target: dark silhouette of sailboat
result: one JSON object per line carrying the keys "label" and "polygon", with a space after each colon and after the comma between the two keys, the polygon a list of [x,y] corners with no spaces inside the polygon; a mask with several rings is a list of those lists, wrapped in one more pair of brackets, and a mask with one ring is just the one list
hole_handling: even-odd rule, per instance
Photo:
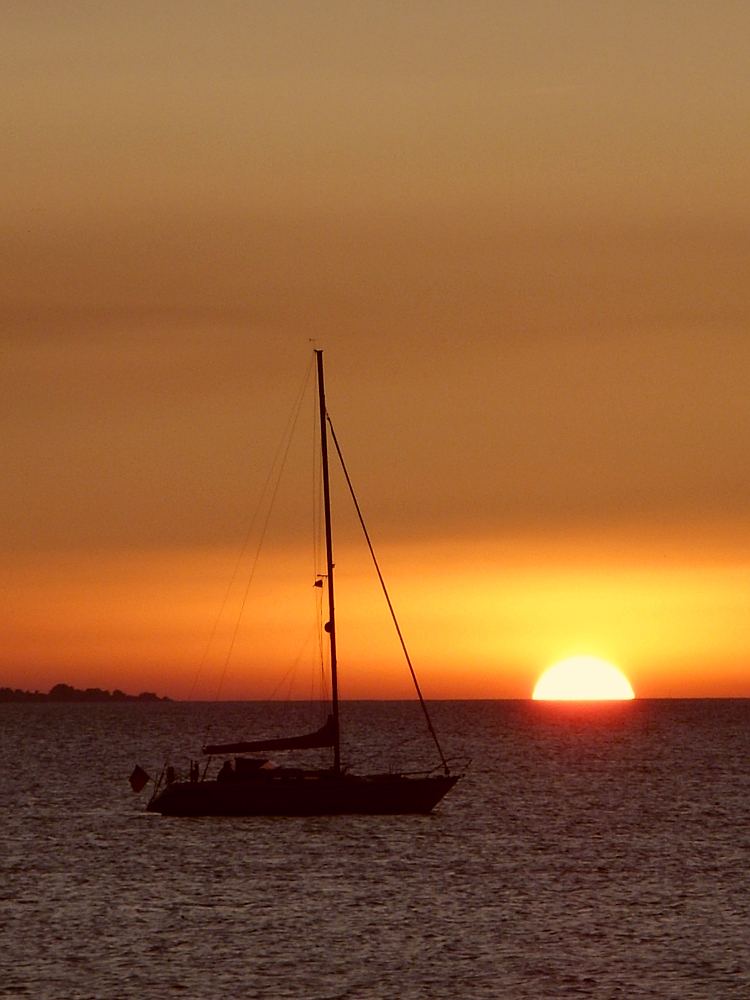
{"label": "dark silhouette of sailboat", "polygon": [[[323,352],[316,349],[325,525],[329,622],[325,626],[330,644],[332,710],[324,726],[315,732],[300,736],[207,745],[202,748],[205,755],[227,757],[216,779],[206,780],[206,768],[201,779],[199,764],[191,763],[189,780],[176,780],[174,768],[166,768],[162,779],[157,782],[147,809],[172,816],[245,815],[428,814],[463,775],[451,773],[435,732],[374,553],[326,407],[323,373]],[[328,431],[329,427],[416,689],[428,729],[440,756],[442,775],[431,772],[420,775],[389,772],[365,775],[352,774],[341,766],[340,751],[338,685],[328,454]],[[315,749],[333,748],[333,764],[330,770],[280,766],[262,756],[243,757],[235,755]],[[135,790],[142,788],[144,772],[137,768],[130,780]]]}

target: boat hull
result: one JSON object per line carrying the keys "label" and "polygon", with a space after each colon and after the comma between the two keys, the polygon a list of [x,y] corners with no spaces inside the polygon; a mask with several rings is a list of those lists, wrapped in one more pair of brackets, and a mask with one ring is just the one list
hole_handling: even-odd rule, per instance
{"label": "boat hull", "polygon": [[386,775],[374,777],[303,775],[295,777],[243,782],[176,782],[163,789],[149,804],[148,810],[171,816],[308,816],[354,814],[373,815],[428,814],[456,783],[460,776],[437,776],[418,778],[395,775]]}

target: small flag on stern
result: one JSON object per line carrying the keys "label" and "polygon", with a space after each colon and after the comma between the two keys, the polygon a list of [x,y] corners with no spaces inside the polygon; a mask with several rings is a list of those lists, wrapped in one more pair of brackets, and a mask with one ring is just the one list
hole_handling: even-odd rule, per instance
{"label": "small flag on stern", "polygon": [[129,781],[134,792],[139,793],[145,786],[150,779],[149,775],[143,770],[140,766],[136,765],[129,779]]}

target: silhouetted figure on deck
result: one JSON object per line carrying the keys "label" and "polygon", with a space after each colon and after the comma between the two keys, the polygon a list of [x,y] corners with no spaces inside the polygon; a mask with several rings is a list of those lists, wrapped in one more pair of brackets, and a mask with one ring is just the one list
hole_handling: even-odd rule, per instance
{"label": "silhouetted figure on deck", "polygon": [[227,759],[224,763],[220,771],[217,776],[217,782],[229,782],[234,780],[234,772],[232,766],[231,761]]}

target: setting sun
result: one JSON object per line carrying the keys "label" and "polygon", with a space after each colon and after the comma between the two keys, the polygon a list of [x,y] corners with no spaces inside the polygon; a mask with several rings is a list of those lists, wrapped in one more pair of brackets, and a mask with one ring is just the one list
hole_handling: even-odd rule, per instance
{"label": "setting sun", "polygon": [[622,672],[611,664],[593,657],[585,656],[577,656],[562,661],[551,667],[542,675],[533,692],[533,700],[565,700],[572,701],[629,700],[634,698],[634,693],[630,684]]}

